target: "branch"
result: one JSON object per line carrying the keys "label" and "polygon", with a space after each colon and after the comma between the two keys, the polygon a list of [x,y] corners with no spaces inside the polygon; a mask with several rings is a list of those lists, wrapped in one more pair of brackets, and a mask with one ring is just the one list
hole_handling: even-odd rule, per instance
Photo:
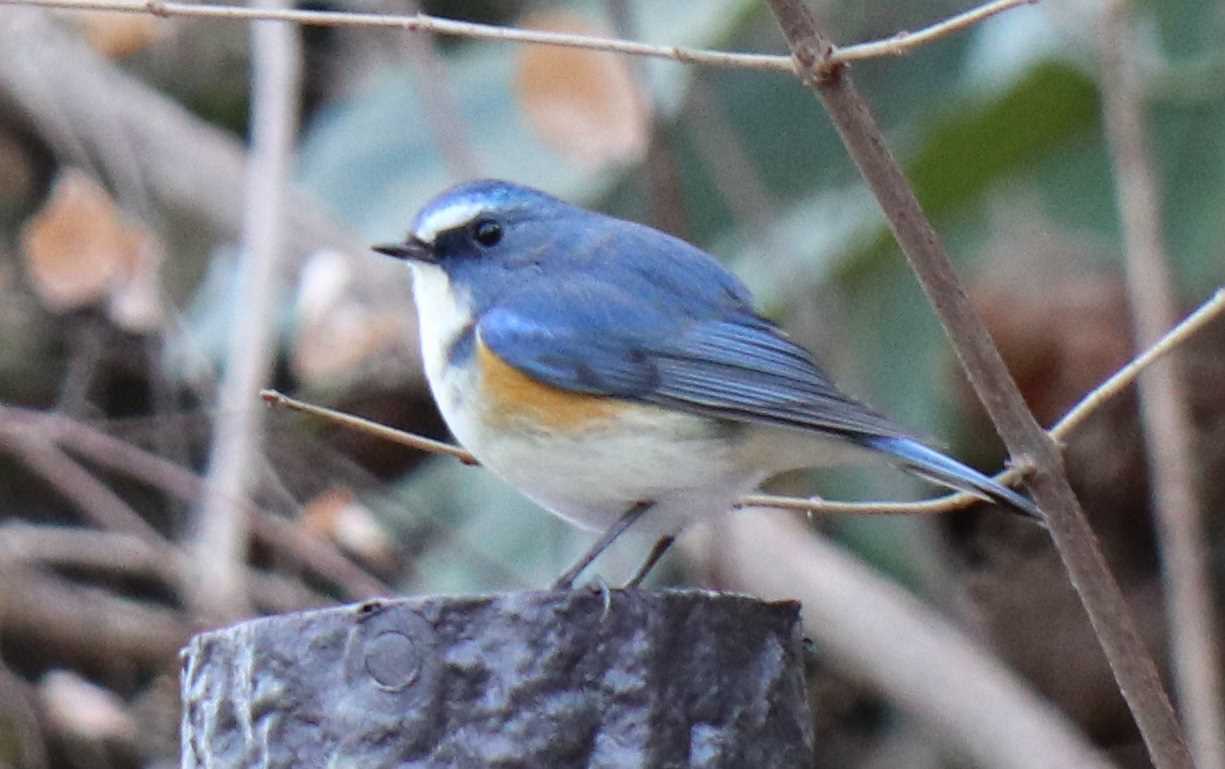
{"label": "branch", "polygon": [[87,520],[103,530],[125,533],[137,537],[142,541],[160,546],[167,543],[163,536],[118,495],[55,445],[36,436],[25,435],[18,431],[0,431],[0,444],[6,447],[29,468],[75,505]]}
{"label": "branch", "polygon": [[[790,56],[716,51],[679,46],[664,46],[603,37],[518,29],[442,18],[423,14],[395,15],[256,8],[148,0],[144,2],[128,0],[0,0],[0,5],[19,5],[70,10],[86,10],[152,14],[163,17],[185,17],[248,21],[261,20],[285,21],[308,26],[386,28],[495,41],[580,48],[667,60],[716,68],[732,68],[795,74],[797,70]],[[884,40],[852,45],[832,51],[830,61],[834,64],[908,54],[917,48],[966,29],[990,17],[1019,6],[1034,3],[1038,0],[994,0],[981,6],[913,33],[901,33]]]}
{"label": "branch", "polygon": [[[1225,314],[1225,289],[1218,289],[1211,297],[1148,349],[1138,355],[1079,401],[1047,432],[1053,440],[1062,443],[1099,409],[1130,386],[1146,369],[1186,342],[1209,323]],[[824,500],[770,495],[748,495],[739,502],[743,505],[772,507],[824,514],[876,515],[902,515],[947,513],[981,503],[981,497],[958,492],[925,502],[909,503],[841,503]],[[1020,468],[1015,467],[996,475],[993,479],[1006,485],[1012,485],[1020,481],[1023,475]]]}
{"label": "branch", "polygon": [[[263,428],[260,411],[246,407],[250,397],[269,377],[273,363],[274,327],[280,293],[279,266],[285,247],[285,212],[301,82],[302,55],[299,28],[284,25],[258,24],[251,27],[253,68],[251,163],[248,168],[244,230],[236,316],[232,320],[205,498],[200,514],[194,555],[200,571],[194,601],[217,616],[246,614],[243,578],[248,536],[247,519],[236,500],[246,499],[255,474],[251,470],[261,445]],[[271,6],[279,5],[279,0],[265,0]]]}
{"label": "branch", "polygon": [[79,586],[39,570],[0,562],[0,578],[6,588],[0,592],[0,626],[5,629],[6,638],[23,639],[58,656],[69,657],[83,664],[130,670],[133,665],[155,668],[167,664],[196,629],[177,612],[116,596],[105,590]]}
{"label": "branch", "polygon": [[[194,577],[187,554],[150,525],[130,506],[110,488],[46,437],[18,429],[0,432],[0,445],[6,445],[33,470],[73,503],[101,531],[66,527],[37,527],[20,524],[0,524],[0,561],[6,557],[10,562],[67,563],[78,566],[108,569],[154,577],[162,581],[176,594],[187,594]],[[241,565],[252,598],[259,606],[277,611],[296,610],[325,603],[322,597],[295,582],[246,568],[245,561]]]}
{"label": "branch", "polygon": [[[1213,296],[1147,350],[1136,357],[1088,394],[1051,428],[1048,434],[1061,443],[1107,402],[1129,387],[1143,371],[1185,342],[1209,323],[1225,314],[1225,289],[1219,289]],[[838,502],[812,497],[807,498],[760,494],[746,495],[737,502],[738,506],[767,507],[817,514],[869,516],[888,515],[927,515],[951,512],[982,503],[981,497],[964,493],[957,493],[921,502]],[[259,395],[271,407],[281,407],[329,421],[425,452],[451,456],[466,464],[480,464],[471,453],[461,447],[403,431],[366,419],[295,399],[274,390],[265,389]],[[995,481],[1008,485],[1019,483],[1025,474],[1020,467],[1014,467],[994,476]]]}
{"label": "branch", "polygon": [[0,561],[28,566],[49,566],[110,572],[126,576],[160,581],[172,590],[177,590],[179,574],[171,562],[166,559],[164,550],[137,536],[124,533],[58,525],[39,525],[13,520],[0,523]]}
{"label": "branch", "polygon": [[468,465],[479,465],[478,460],[468,451],[460,447],[396,429],[364,418],[297,400],[272,389],[265,389],[260,392],[260,396],[269,407],[280,407],[328,420],[349,428],[391,441],[408,447],[426,452],[451,456]]}
{"label": "branch", "polygon": [[1057,439],[1061,439],[1075,430],[1094,412],[1110,399],[1132,384],[1143,371],[1180,346],[1209,323],[1225,314],[1225,288],[1219,288],[1212,296],[1147,350],[1135,358],[1085,397],[1062,418],[1051,430],[1051,435]]}
{"label": "branch", "polygon": [[[73,452],[96,464],[147,484],[185,502],[197,502],[204,493],[204,481],[191,471],[141,448],[118,439],[90,426],[63,416],[0,406],[0,424],[17,431],[26,430],[55,443],[70,446]],[[337,586],[348,600],[358,600],[390,594],[389,588],[346,557],[331,543],[308,534],[288,520],[265,512],[245,501],[242,506],[248,516],[252,534],[257,541],[277,554],[293,560]]]}
{"label": "branch", "polygon": [[1028,483],[1031,495],[1047,517],[1049,529],[1074,587],[1080,596],[1157,769],[1183,769],[1192,766],[1175,714],[1157,674],[1157,669],[1136,628],[1131,614],[1080,506],[1069,485],[1057,446],[1035,421],[968,298],[939,239],[926,218],[906,178],[888,150],[883,135],[844,67],[830,67],[828,57],[833,48],[800,0],[770,0],[806,84],[817,92],[865,181],[876,196],[901,247],[956,350],[969,379],[1014,459],[1035,469]]}
{"label": "branch", "polygon": [[890,39],[835,48],[828,63],[836,65],[874,58],[905,55],[922,46],[971,27],[993,16],[1021,5],[1036,4],[1039,0],[995,0],[913,33],[900,33]]}
{"label": "branch", "polygon": [[[173,593],[180,593],[190,577],[188,556],[169,542],[159,544],[128,534],[65,526],[35,525],[15,521],[0,524],[0,562],[29,566],[67,567],[109,572],[126,576],[157,580]],[[277,613],[329,605],[330,599],[309,589],[296,580],[248,568],[246,579],[252,600],[261,610]]]}
{"label": "branch", "polygon": [[[208,124],[182,106],[100,56],[77,37],[39,12],[0,13],[0,34],[5,42],[5,56],[0,62],[0,93],[14,101],[23,117],[31,121],[62,156],[80,155],[84,150],[63,147],[56,138],[67,124],[88,148],[108,161],[113,153],[114,136],[121,134],[132,146],[131,155],[141,162],[140,176],[163,205],[192,212],[229,237],[238,235],[244,214],[242,182],[247,161],[242,143],[227,131]],[[306,254],[324,247],[358,253],[365,245],[355,234],[341,229],[313,196],[295,187],[290,211],[293,251]],[[123,176],[128,154],[107,164],[108,173]],[[54,99],[46,98],[47,85],[53,84]]]}
{"label": "branch", "polygon": [[[1148,462],[1153,482],[1154,509],[1161,550],[1175,683],[1198,769],[1225,769],[1225,714],[1222,710],[1216,622],[1201,501],[1196,486],[1197,460],[1182,359],[1174,355],[1143,374],[1138,383]],[[1162,239],[1161,200],[1145,129],[1146,111],[1134,50],[1137,37],[1126,0],[1105,4],[1099,51],[1105,129],[1116,176],[1116,191],[1125,247],[1126,273],[1137,346],[1142,348],[1161,336],[1177,318],[1177,299]]]}

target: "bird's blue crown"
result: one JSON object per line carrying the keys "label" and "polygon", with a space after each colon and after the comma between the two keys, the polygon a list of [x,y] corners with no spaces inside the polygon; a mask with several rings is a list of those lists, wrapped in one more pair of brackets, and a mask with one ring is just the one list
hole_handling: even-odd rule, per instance
{"label": "bird's blue crown", "polygon": [[433,243],[439,234],[464,225],[483,215],[496,215],[510,220],[529,214],[535,217],[540,217],[560,208],[569,208],[565,203],[545,193],[503,181],[487,179],[463,183],[441,193],[424,206],[417,214],[411,226],[411,235],[426,243]]}

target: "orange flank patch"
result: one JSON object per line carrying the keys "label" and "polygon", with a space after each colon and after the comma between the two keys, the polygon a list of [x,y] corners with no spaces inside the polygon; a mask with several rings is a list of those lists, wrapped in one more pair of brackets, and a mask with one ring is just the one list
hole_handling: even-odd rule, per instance
{"label": "orange flank patch", "polygon": [[480,341],[478,336],[476,356],[482,379],[482,388],[489,417],[497,421],[519,420],[542,428],[575,429],[590,427],[613,418],[631,405],[621,401],[572,392],[543,383],[523,373],[506,362]]}

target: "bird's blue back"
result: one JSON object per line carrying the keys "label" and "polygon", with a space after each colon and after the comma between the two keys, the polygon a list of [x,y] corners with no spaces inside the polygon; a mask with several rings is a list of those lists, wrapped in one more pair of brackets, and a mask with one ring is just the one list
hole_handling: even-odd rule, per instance
{"label": "bird's blue back", "polygon": [[[478,182],[447,193],[449,205],[461,205],[466,198],[487,202],[506,230],[504,248],[497,256],[477,254],[450,259],[447,269],[452,281],[470,291],[475,314],[473,336],[513,367],[546,384],[576,393],[617,397],[720,418],[834,432],[845,435],[906,435],[895,424],[839,392],[803,349],[755,312],[744,284],[708,254],[680,240],[650,228],[576,208],[541,193],[495,182]],[[456,352],[471,354],[471,339]]]}

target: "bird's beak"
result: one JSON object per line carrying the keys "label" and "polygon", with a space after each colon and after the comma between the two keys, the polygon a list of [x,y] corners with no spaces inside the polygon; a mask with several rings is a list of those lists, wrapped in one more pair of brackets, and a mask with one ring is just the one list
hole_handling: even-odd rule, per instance
{"label": "bird's beak", "polygon": [[406,260],[430,262],[434,261],[433,252],[429,244],[410,235],[406,242],[400,243],[375,245],[370,248],[375,251],[399,259]]}

